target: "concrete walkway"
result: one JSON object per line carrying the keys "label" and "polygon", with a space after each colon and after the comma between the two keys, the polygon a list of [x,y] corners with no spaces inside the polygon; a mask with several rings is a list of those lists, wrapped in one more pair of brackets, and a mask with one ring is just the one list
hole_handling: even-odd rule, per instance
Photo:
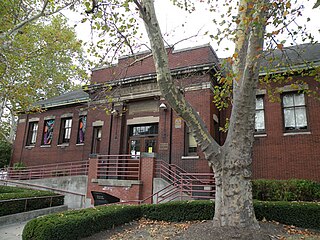
{"label": "concrete walkway", "polygon": [[22,238],[22,233],[23,229],[27,222],[26,220],[25,222],[13,223],[14,224],[4,225],[0,226],[0,239],[3,240],[21,240]]}
{"label": "concrete walkway", "polygon": [[0,240],[21,240],[22,238],[22,232],[24,227],[29,220],[36,218],[39,216],[47,215],[47,214],[65,211],[67,210],[67,206],[65,205],[61,205],[61,206],[39,209],[27,212],[24,212],[0,217]]}

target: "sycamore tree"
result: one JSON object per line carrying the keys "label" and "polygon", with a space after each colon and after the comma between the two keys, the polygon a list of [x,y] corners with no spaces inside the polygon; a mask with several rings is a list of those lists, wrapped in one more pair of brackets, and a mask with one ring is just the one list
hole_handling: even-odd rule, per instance
{"label": "sycamore tree", "polygon": [[83,53],[81,41],[77,40],[75,32],[72,28],[68,26],[66,18],[57,12],[72,5],[76,1],[29,1],[2,1],[0,9],[0,94],[0,133],[7,142],[12,143],[14,138],[15,133],[16,117],[18,113],[32,110],[33,104],[37,101],[58,95],[75,87],[75,83],[79,83],[86,80],[85,65],[85,59]]}
{"label": "sycamore tree", "polygon": [[[296,23],[296,19],[301,15],[301,7],[297,1],[281,0],[251,0],[225,1],[220,5],[220,1],[204,1],[209,5],[213,15],[218,11],[219,5],[227,10],[221,15],[216,14],[215,22],[220,26],[225,26],[225,30],[219,31],[219,35],[212,37],[218,41],[225,37],[231,39],[235,45],[234,53],[228,61],[229,69],[223,73],[219,79],[220,83],[220,95],[227,94],[223,98],[232,101],[230,121],[225,143],[221,146],[213,139],[201,118],[186,100],[175,84],[168,65],[168,59],[163,36],[160,29],[154,6],[154,0],[123,0],[105,1],[84,1],[87,8],[87,13],[93,13],[91,20],[95,30],[102,30],[100,36],[105,38],[98,42],[98,45],[107,45],[106,49],[115,51],[124,46],[128,52],[133,52],[136,39],[134,36],[138,33],[139,24],[137,19],[132,15],[137,14],[142,18],[149,39],[157,75],[157,79],[162,95],[174,110],[183,118],[195,137],[197,142],[214,171],[216,183],[216,191],[214,225],[257,229],[259,226],[254,214],[252,195],[251,176],[252,150],[254,139],[255,109],[256,92],[259,79],[260,64],[265,46],[282,50],[284,43],[281,39],[281,34],[288,30],[291,23]],[[174,0],[173,3],[190,11],[194,8],[193,1],[183,0]],[[297,25],[297,30],[289,29],[292,35],[305,34],[304,29]]]}

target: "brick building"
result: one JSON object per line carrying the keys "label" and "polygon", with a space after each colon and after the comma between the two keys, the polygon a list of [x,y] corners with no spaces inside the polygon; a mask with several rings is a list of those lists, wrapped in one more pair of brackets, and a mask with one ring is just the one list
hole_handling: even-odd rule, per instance
{"label": "brick building", "polygon": [[[87,160],[90,154],[114,155],[125,154],[138,155],[143,152],[156,153],[158,158],[192,172],[210,172],[211,170],[183,121],[170,107],[162,97],[156,82],[156,76],[152,58],[149,53],[142,53],[134,57],[122,57],[117,65],[95,69],[92,73],[91,85],[82,90],[71,92],[55,98],[39,102],[40,107],[45,111],[20,115],[11,164],[22,162],[29,166],[65,162]],[[253,166],[254,178],[274,178],[279,179],[302,178],[320,181],[320,121],[320,102],[286,83],[282,85],[279,95],[280,102],[268,102],[267,90],[262,88],[257,93],[256,126]],[[168,50],[169,62],[176,83],[192,106],[199,112],[210,132],[219,143],[223,140],[223,135],[218,130],[225,120],[226,112],[219,112],[213,103],[213,87],[216,83],[215,74],[219,69],[219,61],[215,53],[209,45],[175,51]],[[320,62],[320,45],[304,45],[304,56],[294,56],[295,51],[288,49],[288,54],[298,70],[305,67],[305,59],[317,66]],[[307,88],[319,91],[319,83],[309,76]],[[275,61],[271,67],[281,73],[288,70]],[[301,78],[301,75],[296,75],[295,78]]]}

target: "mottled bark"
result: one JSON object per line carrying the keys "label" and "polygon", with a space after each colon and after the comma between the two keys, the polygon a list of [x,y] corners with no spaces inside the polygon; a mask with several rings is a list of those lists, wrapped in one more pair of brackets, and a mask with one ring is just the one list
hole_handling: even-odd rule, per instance
{"label": "mottled bark", "polygon": [[[251,170],[253,137],[255,110],[255,93],[258,80],[259,60],[259,55],[262,50],[264,33],[265,19],[264,14],[266,10],[264,2],[254,3],[257,9],[254,12],[252,8],[247,9],[248,1],[241,1],[239,9],[239,28],[236,37],[236,55],[238,55],[238,59],[233,67],[234,85],[234,93],[232,111],[228,133],[225,144],[221,147],[214,141],[202,120],[196,112],[188,103],[180,92],[175,86],[169,69],[167,56],[159,26],[156,17],[154,9],[153,0],[134,0],[145,23],[152,50],[157,73],[157,79],[163,96],[174,110],[183,118],[195,135],[198,144],[203,151],[207,159],[212,165],[215,174],[216,182],[216,198],[214,224],[217,226],[230,226],[251,228],[256,229],[259,227],[254,214],[251,187]],[[249,23],[248,19],[254,19],[262,25]]]}

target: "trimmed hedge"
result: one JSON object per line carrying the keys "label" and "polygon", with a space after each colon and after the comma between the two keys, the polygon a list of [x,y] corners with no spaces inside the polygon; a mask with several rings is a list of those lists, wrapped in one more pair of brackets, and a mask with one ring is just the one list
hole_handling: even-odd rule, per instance
{"label": "trimmed hedge", "polygon": [[199,200],[195,201],[177,201],[160,204],[141,205],[142,216],[149,219],[155,220],[159,220],[173,222],[189,221],[198,220],[204,220],[213,219],[214,211],[214,202],[207,200]]}
{"label": "trimmed hedge", "polygon": [[6,186],[0,186],[0,200],[16,199],[21,198],[37,197],[46,196],[55,196],[60,195],[53,192],[48,191],[38,190],[23,188],[14,187]]}
{"label": "trimmed hedge", "polygon": [[320,183],[308,180],[295,179],[287,180],[268,180],[262,179],[260,180],[256,180],[252,181],[253,194],[253,198],[258,200],[265,201],[320,201]]}
{"label": "trimmed hedge", "polygon": [[75,211],[70,211],[57,214],[52,214],[29,221],[23,230],[22,239],[35,240],[53,240],[78,239],[92,235],[103,230],[109,229],[115,226],[123,224],[132,221],[141,217],[141,210],[140,206],[127,206],[114,205],[110,206],[105,206]]}
{"label": "trimmed hedge", "polygon": [[[174,222],[196,220],[208,220],[213,219],[214,211],[214,202],[210,201],[178,201],[155,205],[146,205],[122,206],[118,205],[104,206],[94,208],[49,215],[32,220],[28,222],[23,231],[22,240],[77,239],[89,236],[100,231],[112,228],[114,226],[122,224],[143,217],[155,220],[173,221]],[[254,201],[254,207],[257,219],[260,220],[264,219],[278,221],[285,224],[292,225],[305,228],[320,229],[320,203],[290,202],[270,202]]]}
{"label": "trimmed hedge", "polygon": [[27,189],[16,187],[4,186],[0,186],[0,198],[2,194],[5,193],[13,193],[22,192],[26,190]]}
{"label": "trimmed hedge", "polygon": [[268,220],[272,220],[277,221],[284,224],[293,225],[299,227],[305,228],[316,229],[320,230],[320,203],[302,202],[288,202],[282,201],[284,202],[255,201],[254,204],[255,215],[258,220],[262,220],[264,218]]}
{"label": "trimmed hedge", "polygon": [[[0,216],[18,213],[26,211],[30,211],[38,209],[45,208],[52,206],[58,206],[64,204],[64,196],[51,192],[47,191],[43,191],[30,189],[13,187],[5,186],[0,186]],[[51,196],[55,197],[51,199]]]}

